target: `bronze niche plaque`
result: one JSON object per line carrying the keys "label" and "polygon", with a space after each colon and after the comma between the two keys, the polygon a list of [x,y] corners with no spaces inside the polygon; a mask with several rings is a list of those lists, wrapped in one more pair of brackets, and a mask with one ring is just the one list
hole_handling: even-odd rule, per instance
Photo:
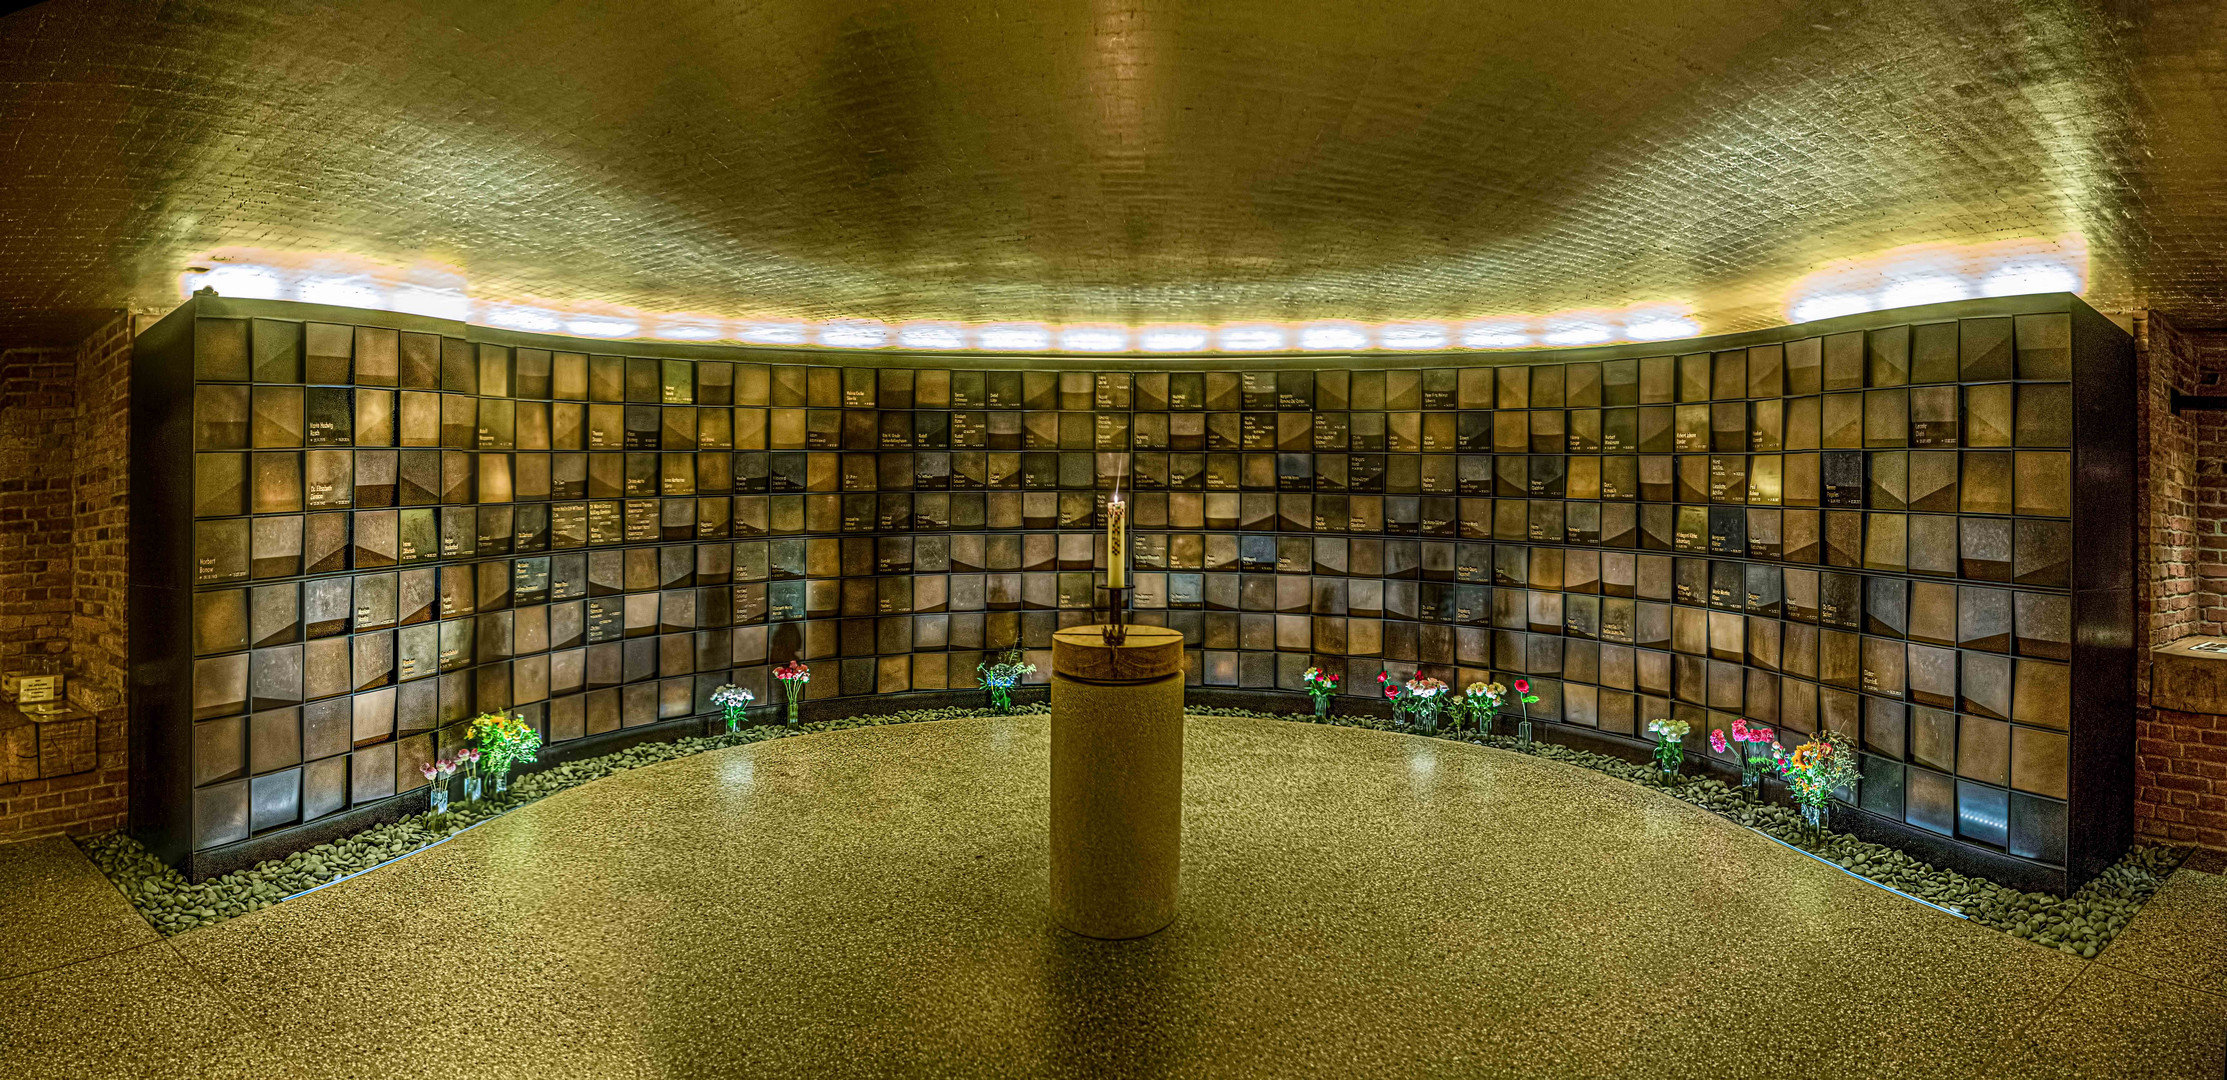
{"label": "bronze niche plaque", "polygon": [[302,456],[299,452],[283,452],[257,453],[252,455],[253,473],[251,492],[251,509],[257,514],[289,513],[303,510]]}
{"label": "bronze niche plaque", "polygon": [[1977,318],[1960,320],[1959,378],[1966,382],[2010,379],[2013,375],[2013,320],[2009,318]]}
{"label": "bronze niche plaque", "polygon": [[441,397],[435,393],[403,391],[398,396],[395,417],[395,442],[404,447],[437,447],[441,445]]}
{"label": "bronze niche plaque", "polygon": [[443,556],[435,508],[417,508],[400,510],[398,532],[398,562],[405,565],[431,561]]}
{"label": "bronze niche plaque", "polygon": [[550,546],[554,548],[574,548],[584,546],[588,541],[588,504],[579,502],[561,502],[550,505],[549,512]]}
{"label": "bronze niche plaque", "polygon": [[355,408],[352,391],[344,387],[311,387],[303,392],[302,443],[311,447],[349,446],[354,444]]}
{"label": "bronze niche plaque", "polygon": [[441,339],[436,335],[404,332],[399,334],[398,363],[399,385],[404,388],[427,389],[438,389],[441,381],[440,363]]}
{"label": "bronze niche plaque", "polygon": [[398,520],[397,511],[360,511],[355,514],[354,529],[354,565],[359,569],[373,569],[396,565],[399,553]]}
{"label": "bronze niche plaque", "polygon": [[2012,593],[2007,590],[1972,587],[1958,588],[1957,620],[1958,624],[1958,646],[1996,652],[2009,652],[2011,643]]}
{"label": "bronze niche plaque", "polygon": [[2013,387],[2008,383],[1964,386],[1965,414],[1961,436],[1964,445],[1970,447],[2008,447],[2013,442]]}
{"label": "bronze niche plaque", "polygon": [[196,455],[195,496],[194,512],[196,517],[218,517],[246,513],[247,469],[246,455],[234,453],[204,453]]}
{"label": "bronze niche plaque", "polygon": [[197,655],[245,649],[249,644],[248,594],[245,589],[195,593],[193,613],[193,650]]}
{"label": "bronze niche plaque", "polygon": [[1817,623],[1820,613],[1820,574],[1816,571],[1789,568],[1782,572],[1785,618],[1798,623]]}
{"label": "bronze niche plaque", "polygon": [[1962,652],[1960,656],[1961,675],[1960,708],[1965,712],[1997,719],[2010,719],[2012,662],[2009,658],[1980,652]]}
{"label": "bronze niche plaque", "polygon": [[398,475],[398,455],[393,450],[359,450],[354,453],[354,505],[367,508],[392,506],[396,504]]}
{"label": "bronze niche plaque", "polygon": [[303,556],[304,574],[318,574],[337,572],[348,568],[349,538],[349,516],[344,513],[309,514],[304,520],[303,533]]}
{"label": "bronze niche plaque", "polygon": [[431,568],[402,571],[398,576],[398,622],[404,626],[429,622],[436,617],[438,600],[438,571]]}
{"label": "bronze niche plaque", "polygon": [[2072,545],[2071,524],[2065,521],[2022,519],[2016,520],[2014,532],[2014,580],[2017,584],[2061,588],[2069,586]]}
{"label": "bronze niche plaque", "polygon": [[195,326],[195,375],[197,379],[245,382],[250,375],[248,327],[244,320],[231,319],[199,318]]}
{"label": "bronze niche plaque", "polygon": [[1828,452],[1820,455],[1821,477],[1821,506],[1840,508],[1862,508],[1865,504],[1865,455],[1857,452]]}
{"label": "bronze niche plaque", "polygon": [[1711,507],[1706,510],[1708,526],[1708,551],[1715,555],[1744,556],[1748,553],[1747,512],[1739,507]]}
{"label": "bronze niche plaque", "polygon": [[1962,576],[1975,580],[2005,582],[2012,581],[2012,552],[2011,521],[2002,519],[1966,517],[1960,520],[1960,565]]}
{"label": "bronze niche plaque", "polygon": [[1818,621],[1823,626],[1854,630],[1862,625],[1861,578],[1856,575],[1829,573],[1818,574]]}
{"label": "bronze niche plaque", "polygon": [[254,518],[250,533],[250,571],[258,579],[298,575],[302,571],[302,517],[290,516]]}
{"label": "bronze niche plaque", "polygon": [[2015,636],[2016,650],[2020,655],[2070,661],[2072,616],[2070,597],[2042,593],[2020,592],[2015,595]]}
{"label": "bronze niche plaque", "polygon": [[302,646],[295,645],[258,650],[251,654],[250,680],[251,708],[266,709],[297,705],[302,701],[304,675]]}
{"label": "bronze niche plaque", "polygon": [[332,509],[353,506],[354,500],[353,454],[346,450],[310,450],[303,455],[303,502],[307,509]]}
{"label": "bronze niche plaque", "polygon": [[398,455],[397,504],[403,506],[430,505],[440,502],[442,476],[440,451],[428,450],[403,450]]}
{"label": "bronze niche plaque", "polygon": [[1748,563],[1742,568],[1743,608],[1749,614],[1776,618],[1780,613],[1783,601],[1782,572],[1778,567]]}
{"label": "bronze niche plaque", "polygon": [[248,590],[248,643],[257,649],[299,641],[302,634],[302,586],[289,582],[281,584],[261,586]]}
{"label": "bronze niche plaque", "polygon": [[1865,515],[1854,511],[1825,511],[1824,515],[1822,553],[1824,563],[1831,566],[1852,567],[1862,566],[1863,536]]}

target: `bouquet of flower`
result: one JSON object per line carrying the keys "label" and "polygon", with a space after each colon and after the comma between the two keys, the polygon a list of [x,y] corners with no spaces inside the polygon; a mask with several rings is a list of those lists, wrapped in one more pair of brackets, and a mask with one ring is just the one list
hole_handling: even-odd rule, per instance
{"label": "bouquet of flower", "polygon": [[1023,662],[1021,650],[1016,646],[1005,650],[994,662],[978,664],[978,674],[980,685],[989,691],[993,709],[1000,714],[1010,714],[1013,706],[1012,691],[1028,675],[1036,671],[1035,665]]}
{"label": "bouquet of flower", "polygon": [[1427,735],[1436,733],[1438,713],[1450,688],[1443,681],[1425,676],[1413,676],[1403,684],[1392,683],[1390,673],[1380,673],[1379,680],[1387,696],[1392,702],[1395,713],[1405,715],[1418,730]]}
{"label": "bouquet of flower", "polygon": [[1302,683],[1314,702],[1315,714],[1318,718],[1326,717],[1331,699],[1337,692],[1340,681],[1339,676],[1322,670],[1318,667],[1309,667],[1302,675]]}
{"label": "bouquet of flower", "polygon": [[1805,820],[1815,834],[1822,832],[1833,792],[1856,782],[1861,777],[1856,753],[1844,745],[1839,735],[1828,731],[1788,753],[1775,743],[1771,746],[1779,774],[1786,779],[1791,793],[1803,810]]}
{"label": "bouquet of flower", "polygon": [[1508,688],[1497,682],[1478,682],[1469,684],[1460,696],[1454,700],[1452,707],[1456,717],[1456,731],[1460,730],[1462,720],[1466,718],[1474,721],[1480,735],[1486,734],[1505,697]]}
{"label": "bouquet of flower", "polygon": [[534,761],[542,744],[540,733],[521,714],[491,713],[476,717],[468,730],[468,736],[477,742],[479,755],[487,761],[487,768],[493,774],[496,793],[506,791],[509,771],[516,763]]}
{"label": "bouquet of flower", "polygon": [[1518,678],[1513,681],[1513,686],[1522,710],[1517,732],[1520,752],[1529,752],[1532,744],[1532,723],[1528,714],[1528,705],[1541,701],[1537,695],[1530,693],[1530,685],[1526,679]]}
{"label": "bouquet of flower", "polygon": [[754,699],[754,695],[750,690],[726,683],[712,692],[711,701],[722,709],[728,734],[736,733],[747,708]]}
{"label": "bouquet of flower", "polygon": [[478,771],[478,765],[481,755],[479,751],[469,747],[458,750],[455,760],[458,768],[464,771],[464,793],[467,801],[476,801],[481,797],[483,780]]}
{"label": "bouquet of flower", "polygon": [[460,761],[442,758],[420,765],[421,774],[432,784],[429,793],[430,807],[433,813],[444,813],[448,811],[450,799],[449,782],[461,766]]}
{"label": "bouquet of flower", "polygon": [[1690,732],[1690,725],[1682,720],[1658,719],[1650,723],[1647,730],[1657,738],[1657,746],[1654,755],[1666,781],[1674,781],[1678,778],[1684,755],[1683,741]]}
{"label": "bouquet of flower", "polygon": [[1776,737],[1772,728],[1758,726],[1750,727],[1744,718],[1735,718],[1731,725],[1729,741],[1723,729],[1713,729],[1710,734],[1710,743],[1713,750],[1720,754],[1728,753],[1731,746],[1738,745],[1742,789],[1752,798],[1758,795],[1764,772],[1774,764],[1774,754],[1766,748]]}
{"label": "bouquet of flower", "polygon": [[772,669],[772,676],[784,685],[787,704],[787,723],[792,725],[799,722],[801,701],[804,687],[811,680],[808,666],[800,660],[793,660]]}

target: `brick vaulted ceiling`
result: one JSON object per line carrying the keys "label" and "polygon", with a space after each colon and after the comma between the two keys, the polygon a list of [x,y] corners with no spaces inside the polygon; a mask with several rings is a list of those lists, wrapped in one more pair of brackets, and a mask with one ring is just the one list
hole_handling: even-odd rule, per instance
{"label": "brick vaulted ceiling", "polygon": [[1788,285],[1821,264],[1907,245],[2078,236],[2088,252],[2088,298],[2103,309],[2156,306],[2193,325],[2227,325],[2227,5],[2211,0],[1838,0],[610,0],[363,0],[347,3],[228,0],[52,0],[0,17],[0,333],[29,333],[58,311],[175,302],[178,270],[206,251],[234,247],[459,267],[476,295],[744,316],[1162,321],[1444,318],[1676,299],[1713,332],[1781,323]]}

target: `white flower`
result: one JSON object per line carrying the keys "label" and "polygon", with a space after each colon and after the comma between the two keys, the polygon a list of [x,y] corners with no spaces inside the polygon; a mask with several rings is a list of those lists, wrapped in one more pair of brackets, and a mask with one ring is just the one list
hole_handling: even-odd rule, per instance
{"label": "white flower", "polygon": [[1407,681],[1406,692],[1413,697],[1425,699],[1433,698],[1447,692],[1449,688],[1445,683],[1434,678],[1420,677]]}
{"label": "white flower", "polygon": [[724,707],[737,707],[746,706],[754,699],[754,695],[750,690],[730,684],[719,687],[712,693],[711,699],[714,704]]}

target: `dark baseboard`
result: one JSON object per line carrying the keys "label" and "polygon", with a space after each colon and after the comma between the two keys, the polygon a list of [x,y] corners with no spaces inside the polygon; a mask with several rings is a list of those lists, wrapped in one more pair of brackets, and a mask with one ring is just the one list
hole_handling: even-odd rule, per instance
{"label": "dark baseboard", "polygon": [[[1988,879],[2016,889],[2064,894],[2071,887],[2065,870],[1971,847],[1921,829],[1835,804],[1831,827],[1869,841],[1890,845],[1939,866]],[[182,871],[196,883],[425,811],[429,794],[421,788],[260,837],[190,855]],[[605,732],[544,747],[535,762],[519,766],[519,773],[530,773],[564,763],[615,753],[639,745],[718,733],[724,728],[719,714],[705,714]],[[919,709],[985,707],[986,695],[980,688],[806,700],[800,709],[803,722],[833,721]],[[1306,694],[1288,691],[1191,686],[1185,700],[1194,705],[1288,715],[1295,720],[1312,720],[1312,702]],[[1644,764],[1652,762],[1651,742],[1543,720],[1534,726],[1535,740]],[[1387,701],[1347,695],[1334,700],[1334,713],[1385,718],[1391,714]],[[1730,764],[1689,756],[1683,771],[1736,784],[1739,774]],[[1013,693],[1018,705],[1049,701],[1049,687],[1028,685]],[[752,724],[781,723],[781,705],[751,709]],[[1764,798],[1783,805],[1792,805],[1782,784],[1767,780]],[[1503,715],[1493,726],[1493,734],[1513,735],[1515,722]]]}
{"label": "dark baseboard", "polygon": [[[192,881],[201,882],[351,835],[356,832],[425,811],[429,806],[429,788],[419,788],[226,846],[191,853],[180,870]],[[668,742],[709,733],[719,722],[717,715],[681,718],[611,731],[545,746],[534,762],[517,766],[518,774],[531,773],[563,763],[612,753],[649,742]]]}

